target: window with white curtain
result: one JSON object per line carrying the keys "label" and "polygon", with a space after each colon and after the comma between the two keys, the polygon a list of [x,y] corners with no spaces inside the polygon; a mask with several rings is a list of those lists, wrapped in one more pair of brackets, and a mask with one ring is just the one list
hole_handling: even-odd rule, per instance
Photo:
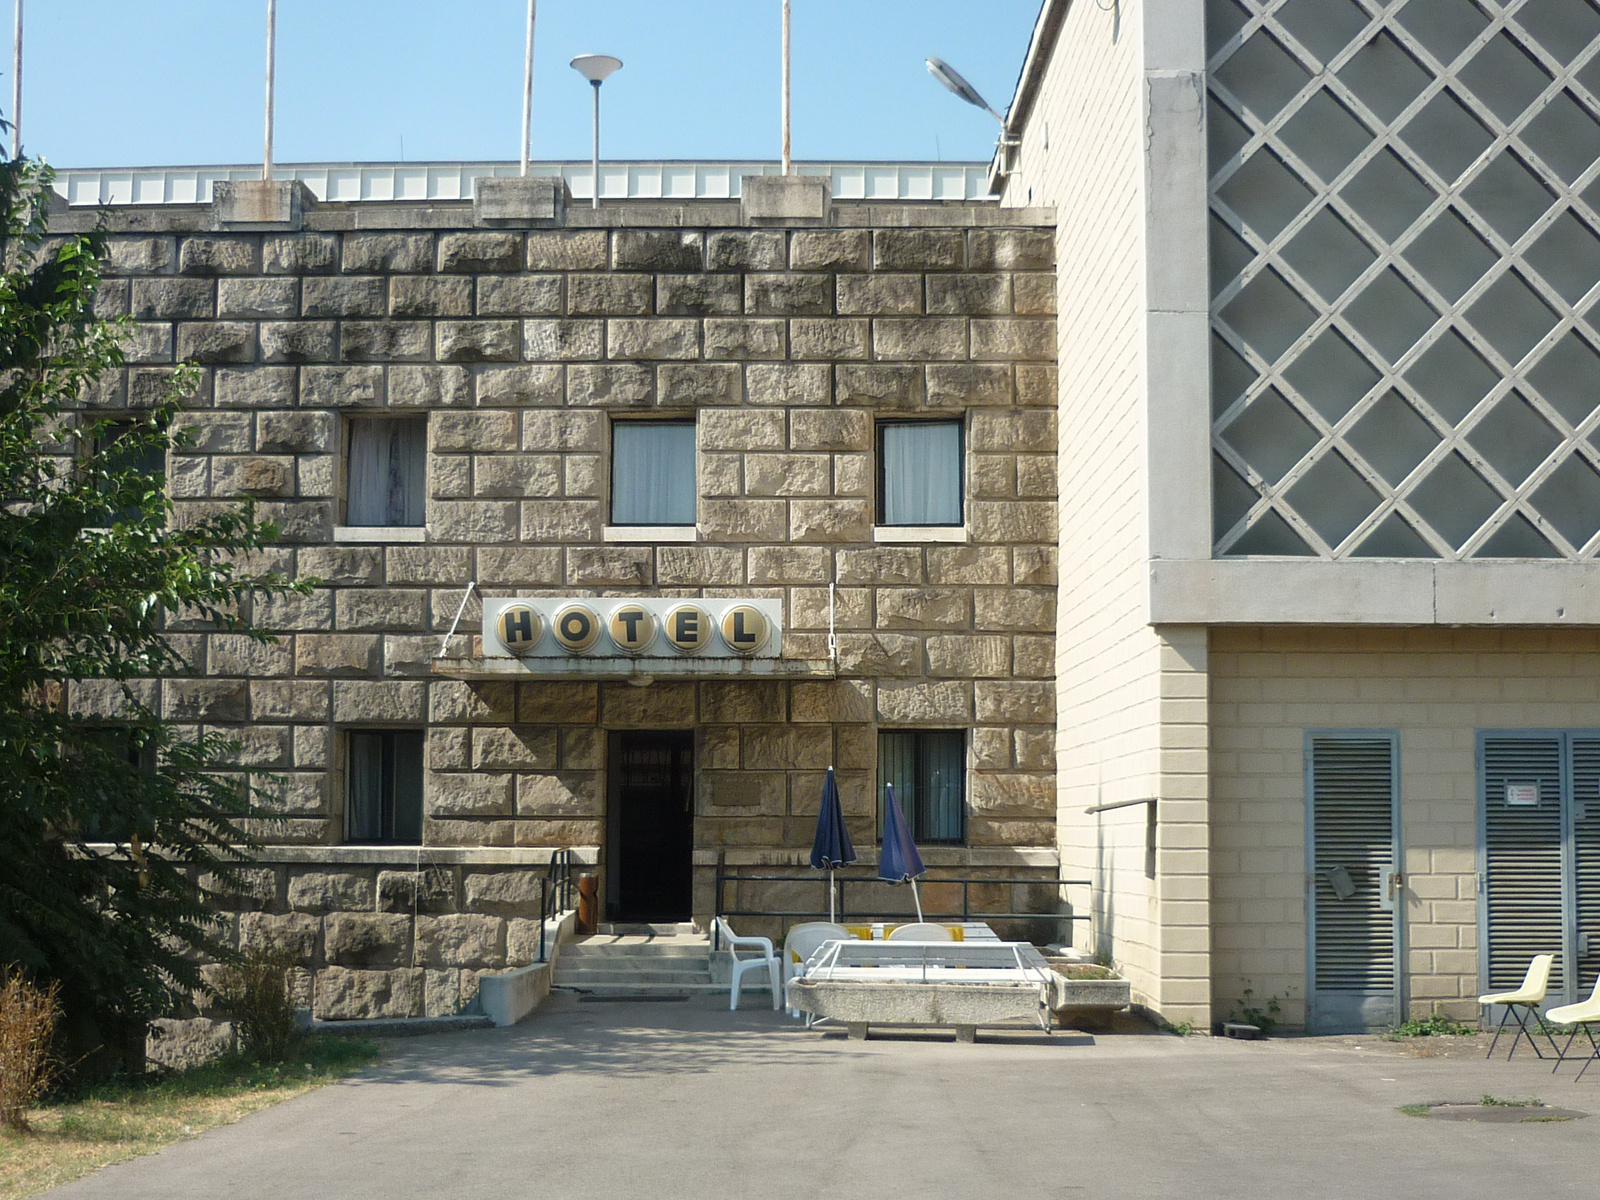
{"label": "window with white curtain", "polygon": [[962,428],[960,421],[920,421],[912,422],[880,422],[878,429],[879,471],[878,524],[894,526],[960,526],[963,522]]}
{"label": "window with white curtain", "polygon": [[696,518],[696,477],[695,424],[691,421],[616,421],[612,427],[612,525],[694,525]]}
{"label": "window with white curtain", "polygon": [[423,803],[423,732],[415,730],[349,731],[348,735],[346,829],[349,843],[421,844]]}
{"label": "window with white curtain", "polygon": [[348,447],[346,524],[352,526],[421,526],[425,524],[427,422],[425,417],[356,419],[350,422]]}

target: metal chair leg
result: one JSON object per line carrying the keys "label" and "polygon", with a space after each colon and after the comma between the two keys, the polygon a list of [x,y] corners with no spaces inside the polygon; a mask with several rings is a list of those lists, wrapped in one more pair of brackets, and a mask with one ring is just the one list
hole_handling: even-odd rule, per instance
{"label": "metal chair leg", "polygon": [[1600,1044],[1596,1043],[1594,1035],[1587,1023],[1581,1026],[1591,1043],[1592,1053],[1576,1076],[1574,1082],[1581,1080],[1582,1076],[1593,1062],[1600,1057]]}
{"label": "metal chair leg", "polygon": [[1508,1062],[1514,1055],[1514,1051],[1519,1039],[1526,1036],[1538,1059],[1543,1060],[1543,1055],[1539,1050],[1527,1025],[1527,1015],[1531,1014],[1531,1008],[1526,1014],[1521,1006],[1515,1005],[1508,1006],[1516,1020],[1519,1027],[1508,1054]]}
{"label": "metal chair leg", "polygon": [[1502,1015],[1502,1019],[1497,1027],[1495,1036],[1491,1044],[1490,1050],[1486,1055],[1486,1059],[1492,1058],[1502,1032],[1504,1025],[1509,1018],[1511,1013],[1511,1007],[1506,1005]]}
{"label": "metal chair leg", "polygon": [[1578,1031],[1578,1027],[1575,1027],[1572,1032],[1567,1043],[1557,1058],[1555,1067],[1551,1068],[1553,1076],[1565,1060],[1566,1055],[1569,1050]]}

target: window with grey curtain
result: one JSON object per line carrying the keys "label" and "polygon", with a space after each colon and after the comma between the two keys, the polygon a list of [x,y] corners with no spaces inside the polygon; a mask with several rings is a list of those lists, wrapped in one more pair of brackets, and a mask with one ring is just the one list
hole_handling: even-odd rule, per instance
{"label": "window with grey curtain", "polygon": [[421,844],[423,800],[423,735],[419,730],[394,731],[352,731],[348,736],[347,836],[350,842]]}
{"label": "window with grey curtain", "polygon": [[617,421],[612,428],[612,525],[694,525],[696,518],[696,481],[695,424],[691,422]]}
{"label": "window with grey curtain", "polygon": [[901,730],[880,732],[878,797],[880,831],[886,784],[893,783],[902,811],[917,843],[963,843],[964,837],[966,759],[964,731]]}
{"label": "window with grey curtain", "polygon": [[917,422],[885,422],[879,428],[880,497],[878,502],[881,525],[962,525],[962,439],[960,422]]}
{"label": "window with grey curtain", "polygon": [[425,522],[426,418],[360,419],[350,422],[346,524],[353,526],[422,526]]}

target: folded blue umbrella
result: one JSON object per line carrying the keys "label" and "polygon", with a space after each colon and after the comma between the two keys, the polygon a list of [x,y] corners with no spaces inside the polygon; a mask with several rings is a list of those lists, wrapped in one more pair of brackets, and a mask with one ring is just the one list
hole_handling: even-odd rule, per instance
{"label": "folded blue umbrella", "polygon": [[830,765],[825,780],[818,815],[814,842],[809,861],[812,869],[829,871],[829,919],[835,918],[835,897],[833,871],[837,868],[855,862],[857,856],[845,823],[834,771]]}
{"label": "folded blue umbrella", "polygon": [[919,894],[916,889],[916,879],[926,871],[897,800],[893,785],[886,784],[883,832],[877,878],[892,883],[912,882],[919,922],[922,918]]}

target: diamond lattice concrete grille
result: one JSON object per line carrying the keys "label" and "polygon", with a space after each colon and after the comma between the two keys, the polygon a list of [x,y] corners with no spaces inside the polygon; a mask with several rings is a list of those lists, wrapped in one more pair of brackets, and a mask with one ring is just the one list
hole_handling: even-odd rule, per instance
{"label": "diamond lattice concrete grille", "polygon": [[1586,0],[1401,0],[1208,0],[1215,536],[1218,555],[1592,559],[1600,546],[1600,324],[1591,317],[1600,281],[1600,11]]}

